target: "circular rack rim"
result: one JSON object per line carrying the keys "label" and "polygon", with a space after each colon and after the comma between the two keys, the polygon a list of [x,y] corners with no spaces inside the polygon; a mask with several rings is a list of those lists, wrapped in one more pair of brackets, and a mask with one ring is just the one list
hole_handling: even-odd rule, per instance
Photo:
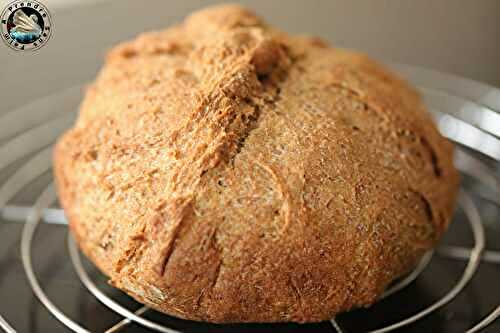
{"label": "circular rack rim", "polygon": [[[426,101],[430,99],[436,105],[429,105],[430,110],[436,116],[441,132],[453,141],[500,162],[500,131],[490,128],[485,119],[500,119],[500,90],[472,81],[437,72],[405,65],[393,65],[396,70],[409,76],[419,88]],[[51,169],[51,144],[64,129],[70,126],[75,116],[75,111],[50,111],[38,116],[32,128],[22,124],[22,117],[29,114],[28,108],[18,114],[14,110],[0,118],[0,127],[7,127],[9,135],[15,135],[19,130],[24,131],[0,147],[0,170],[29,154],[36,153],[31,159],[17,170],[0,188],[0,213],[5,213],[10,199],[30,182]],[[475,244],[472,250],[460,248],[445,247],[441,253],[452,258],[465,259],[469,262],[458,282],[439,300],[413,315],[394,324],[377,329],[369,333],[384,333],[413,323],[450,302],[466,285],[478,268],[485,245],[484,232],[480,216],[472,200],[463,189],[460,194],[459,202],[467,217],[473,233]],[[42,303],[54,316],[71,330],[77,332],[91,332],[66,316],[57,306],[52,303],[39,284],[32,266],[31,249],[34,234],[38,225],[42,219],[47,219],[47,209],[56,199],[56,193],[51,182],[38,198],[33,207],[29,207],[21,242],[22,262],[32,290]],[[179,332],[140,316],[149,309],[144,306],[133,312],[120,305],[102,292],[96,284],[92,281],[82,265],[80,254],[73,240],[68,233],[68,246],[71,260],[80,280],[89,291],[110,309],[122,315],[124,319],[106,331],[114,333],[134,321],[155,331],[171,333]],[[500,196],[500,179],[483,163],[468,152],[458,148],[457,167],[464,173],[490,187]],[[402,289],[415,280],[425,269],[432,257],[432,252],[427,252],[414,271],[387,290],[381,298],[388,297]],[[466,332],[471,333],[479,332],[500,317],[500,306],[498,306]],[[472,142],[455,129],[457,125],[462,129],[470,130],[484,142],[492,144],[487,150],[476,141]],[[15,329],[0,314],[0,328],[9,333],[16,333]],[[79,87],[72,87],[66,90],[44,98],[46,100],[65,94],[72,97]],[[494,251],[486,251],[483,261],[488,257],[498,264],[499,253]],[[334,331],[343,332],[341,324],[332,319],[331,323]],[[500,205],[499,199],[489,198],[494,202]],[[36,107],[37,101],[33,101],[32,105]]]}

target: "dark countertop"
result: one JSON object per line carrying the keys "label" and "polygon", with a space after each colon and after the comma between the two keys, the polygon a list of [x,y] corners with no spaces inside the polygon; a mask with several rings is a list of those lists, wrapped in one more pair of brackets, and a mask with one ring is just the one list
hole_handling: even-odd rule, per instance
{"label": "dark countertop", "polygon": [[[35,237],[33,247],[33,257],[34,267],[43,287],[53,302],[61,308],[70,317],[94,332],[102,332],[120,320],[119,316],[108,310],[86,291],[76,275],[69,258],[66,244],[67,230],[65,226],[42,224]],[[445,294],[459,278],[465,266],[463,261],[446,258],[436,254],[427,269],[411,286],[368,309],[361,309],[339,316],[338,321],[346,332],[361,332],[381,327],[399,320],[429,305]],[[0,313],[20,332],[68,332],[69,330],[51,316],[34,296],[27,282],[21,263],[19,245],[23,223],[1,221],[0,227]],[[497,305],[500,299],[500,265],[482,262],[474,278],[454,301],[435,313],[399,332],[463,332],[481,319]],[[174,319],[158,313],[149,313],[146,317],[155,319],[183,332],[252,332],[258,329],[261,332],[333,332],[332,326],[328,323],[306,325],[287,324],[273,325],[230,325],[224,326],[203,324]],[[486,226],[487,244],[488,249],[499,249],[500,230],[497,218],[500,211],[495,206],[476,198]],[[472,236],[465,219],[459,211],[443,243],[454,245],[471,246]],[[106,285],[105,279],[86,262],[92,277],[122,304],[128,305],[130,309],[137,309],[139,305],[120,292]],[[131,325],[122,332],[145,332],[149,331],[136,325]],[[500,332],[500,320],[486,331],[491,332]]]}

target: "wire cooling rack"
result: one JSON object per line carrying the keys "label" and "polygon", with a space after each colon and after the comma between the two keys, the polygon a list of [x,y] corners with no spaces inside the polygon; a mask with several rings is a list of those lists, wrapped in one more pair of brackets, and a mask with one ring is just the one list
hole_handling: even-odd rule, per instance
{"label": "wire cooling rack", "polygon": [[[51,300],[39,281],[33,266],[31,253],[35,234],[40,223],[66,224],[64,213],[59,209],[49,207],[57,200],[53,182],[48,185],[31,205],[23,206],[7,205],[17,193],[51,169],[52,144],[59,135],[72,124],[76,116],[74,108],[67,109],[60,101],[73,102],[80,98],[81,87],[74,87],[36,101],[0,117],[0,167],[0,171],[17,161],[24,161],[14,174],[0,186],[0,214],[6,220],[25,222],[20,245],[22,262],[27,279],[34,293],[46,309],[59,321],[74,332],[91,332],[87,328],[73,320]],[[500,207],[500,178],[497,173],[500,169],[500,90],[468,80],[424,69],[401,65],[392,65],[393,69],[418,87],[429,109],[434,116],[442,134],[457,144],[455,163],[460,171],[488,190],[475,193]],[[480,213],[468,191],[462,187],[459,197],[459,206],[467,218],[474,242],[473,247],[441,246],[437,249],[439,255],[452,259],[462,260],[467,264],[453,286],[440,298],[411,315],[392,324],[370,331],[370,333],[382,333],[396,330],[416,322],[452,302],[467,285],[483,261],[500,265],[500,252],[486,249],[485,232]],[[134,322],[154,331],[169,333],[180,332],[143,317],[149,309],[143,306],[137,310],[131,310],[107,295],[101,285],[93,280],[82,263],[81,255],[68,232],[68,243],[69,256],[78,277],[89,292],[112,311],[122,316],[122,320],[108,328],[105,332],[117,332]],[[430,250],[421,260],[414,271],[393,285],[382,295],[381,299],[392,296],[416,280],[432,260],[434,252]],[[485,314],[481,320],[468,329],[467,333],[481,332],[500,316],[500,305]],[[332,332],[348,333],[341,321],[331,318]],[[0,328],[9,333],[17,332],[0,313]],[[40,104],[53,107],[39,108]],[[32,156],[25,162],[26,156]]]}

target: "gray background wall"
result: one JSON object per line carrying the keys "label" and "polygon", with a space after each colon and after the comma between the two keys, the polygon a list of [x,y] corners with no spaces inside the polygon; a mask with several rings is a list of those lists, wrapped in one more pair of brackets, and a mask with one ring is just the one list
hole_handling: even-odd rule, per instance
{"label": "gray background wall", "polygon": [[[357,0],[310,0],[256,0],[240,2],[254,9],[274,25],[293,33],[306,33],[321,36],[337,46],[359,49],[383,61],[393,61],[432,68],[500,86],[500,0]],[[105,50],[114,43],[131,37],[145,30],[160,29],[179,21],[190,12],[219,1],[179,0],[103,0],[99,1],[59,0],[45,0],[52,14],[55,27],[53,35],[48,44],[38,51],[29,54],[12,51],[0,44],[0,87],[1,113],[21,103],[27,98],[33,99],[72,85],[91,80],[102,63]]]}

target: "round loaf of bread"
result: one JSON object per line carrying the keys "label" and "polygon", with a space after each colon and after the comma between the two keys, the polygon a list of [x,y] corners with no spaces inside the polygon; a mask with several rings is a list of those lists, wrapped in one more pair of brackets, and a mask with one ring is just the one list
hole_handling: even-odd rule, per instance
{"label": "round loaf of bread", "polygon": [[374,303],[392,281],[410,271],[426,251],[433,247],[445,231],[452,215],[459,179],[452,162],[452,145],[441,137],[415,91],[383,67],[363,55],[331,47],[317,38],[290,36],[271,27],[249,11],[237,6],[219,6],[196,12],[179,25],[160,32],[146,33],[111,50],[97,80],[88,88],[75,126],[60,139],[55,150],[55,171],[60,199],[70,222],[71,231],[82,251],[109,277],[111,283],[148,306],[176,317],[209,322],[314,322],[328,319],[340,312]]}

